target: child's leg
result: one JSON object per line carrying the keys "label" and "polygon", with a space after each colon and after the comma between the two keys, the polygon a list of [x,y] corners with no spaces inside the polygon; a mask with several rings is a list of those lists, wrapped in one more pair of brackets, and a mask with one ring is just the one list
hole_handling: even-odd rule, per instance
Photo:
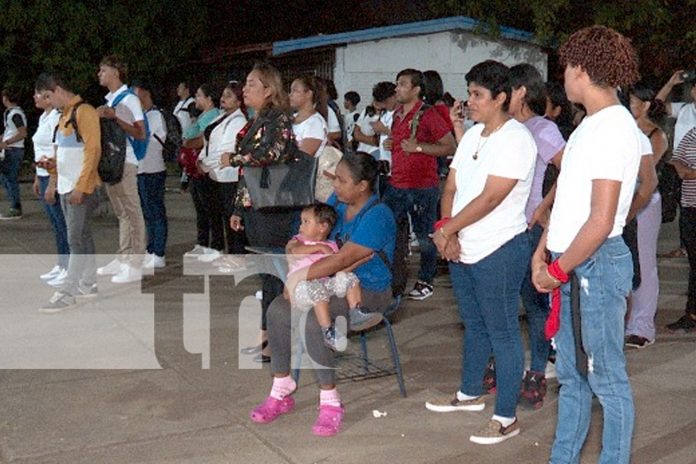
{"label": "child's leg", "polygon": [[319,301],[314,303],[314,309],[315,315],[320,327],[325,328],[330,327],[332,323],[330,314],[329,305],[329,301]]}
{"label": "child's leg", "polygon": [[346,299],[348,303],[350,310],[354,309],[360,306],[362,301],[362,294],[361,289],[359,283],[356,283],[353,287],[349,288],[346,294]]}

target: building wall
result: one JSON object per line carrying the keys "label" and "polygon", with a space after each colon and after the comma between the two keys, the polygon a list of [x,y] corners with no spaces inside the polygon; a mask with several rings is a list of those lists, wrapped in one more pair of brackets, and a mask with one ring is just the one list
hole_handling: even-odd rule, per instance
{"label": "building wall", "polygon": [[464,76],[472,66],[487,59],[494,59],[510,65],[526,62],[533,64],[546,78],[547,72],[547,57],[539,47],[529,44],[502,39],[498,40],[486,39],[469,32],[450,31],[418,36],[404,37],[352,44],[337,48],[334,79],[340,97],[349,90],[356,90],[361,96],[360,108],[371,102],[371,89],[374,84],[384,80],[393,82],[397,73],[404,68],[415,68],[423,71],[433,69],[439,72],[443,79],[445,89],[457,98],[466,98],[466,84]]}

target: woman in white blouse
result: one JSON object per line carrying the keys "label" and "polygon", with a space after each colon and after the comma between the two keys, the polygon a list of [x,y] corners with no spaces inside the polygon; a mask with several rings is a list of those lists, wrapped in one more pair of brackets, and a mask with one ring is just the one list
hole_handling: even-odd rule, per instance
{"label": "woman in white blouse", "polygon": [[320,155],[327,142],[328,136],[327,123],[317,110],[319,98],[319,88],[315,77],[311,76],[303,76],[294,80],[291,86],[291,90],[289,96],[291,108],[296,112],[293,119],[293,130],[299,149],[304,152],[312,156],[316,156]]}
{"label": "woman in white blouse", "polygon": [[[220,99],[220,107],[223,112],[204,131],[205,144],[199,156],[199,165],[202,171],[207,173],[210,178],[214,183],[215,194],[209,199],[210,203],[209,211],[211,224],[215,222],[222,222],[225,231],[226,241],[226,251],[230,254],[243,254],[245,242],[243,232],[233,231],[230,227],[230,218],[233,212],[239,177],[239,167],[230,167],[229,162],[230,155],[234,153],[239,132],[247,123],[242,95],[242,85],[236,81],[231,81],[225,88]],[[211,254],[199,259],[206,261],[212,261],[221,254]]]}

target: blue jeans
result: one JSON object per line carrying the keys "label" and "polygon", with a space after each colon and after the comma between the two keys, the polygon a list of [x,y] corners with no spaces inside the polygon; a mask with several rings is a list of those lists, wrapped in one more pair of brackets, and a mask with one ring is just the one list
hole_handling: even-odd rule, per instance
{"label": "blue jeans", "polygon": [[0,177],[7,192],[8,199],[10,203],[10,208],[21,210],[21,205],[19,181],[19,174],[24,154],[24,148],[7,148],[5,151],[5,156],[4,160],[0,162]]}
{"label": "blue jeans", "polygon": [[413,229],[419,242],[420,252],[420,266],[418,279],[427,283],[431,284],[436,273],[437,257],[437,250],[429,235],[433,230],[434,224],[437,219],[437,209],[440,190],[436,187],[423,189],[408,189],[396,188],[391,185],[387,185],[382,201],[392,209],[398,225],[399,218],[407,214],[411,215]]}
{"label": "blue jeans", "polygon": [[632,255],[621,237],[609,238],[593,255],[574,270],[580,284],[581,326],[583,347],[588,357],[588,374],[586,378],[577,371],[574,338],[570,316],[570,283],[562,286],[561,327],[555,338],[557,350],[556,370],[561,387],[559,395],[558,420],[550,462],[568,464],[579,463],[581,450],[585,441],[590,423],[593,393],[600,401],[604,414],[602,447],[599,464],[628,464],[630,459],[631,442],[634,420],[634,409],[631,390],[626,371],[623,348],[624,340],[624,319],[626,311],[626,298],[632,288]]}
{"label": "blue jeans", "polygon": [[54,233],[58,257],[58,265],[62,268],[67,269],[69,260],[70,250],[68,240],[66,224],[59,197],[56,193],[56,200],[53,205],[46,203],[44,196],[49,183],[49,176],[38,176],[39,184],[40,201],[44,206],[45,213],[49,217]]}
{"label": "blue jeans", "polygon": [[461,391],[470,396],[483,395],[482,380],[492,351],[496,360],[496,376],[497,390],[495,414],[510,418],[515,417],[524,365],[524,360],[518,314],[520,288],[529,262],[528,239],[522,232],[490,255],[475,264],[450,263],[450,273],[461,319],[466,325],[463,344]]}
{"label": "blue jeans", "polygon": [[[528,264],[520,295],[525,309],[528,325],[529,343],[531,354],[531,360],[530,371],[538,373],[544,373],[545,371],[550,349],[550,343],[546,340],[544,332],[545,322],[549,312],[549,300],[548,295],[537,292],[531,280],[531,268]],[[530,252],[530,256],[536,250],[543,232],[543,228],[538,224],[526,232],[526,236],[529,242]]]}
{"label": "blue jeans", "polygon": [[158,173],[138,174],[137,178],[138,184],[138,191],[140,199],[147,236],[147,244],[146,249],[148,253],[153,253],[161,258],[165,255],[168,232],[168,226],[166,210],[164,199],[166,174],[166,170]]}

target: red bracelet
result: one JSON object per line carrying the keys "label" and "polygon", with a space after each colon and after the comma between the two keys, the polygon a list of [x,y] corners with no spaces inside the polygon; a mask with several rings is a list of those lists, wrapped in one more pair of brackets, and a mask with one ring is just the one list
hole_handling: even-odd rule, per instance
{"label": "red bracelet", "polygon": [[444,227],[445,224],[450,221],[451,217],[445,217],[435,222],[433,232],[435,232],[443,227]]}
{"label": "red bracelet", "polygon": [[550,264],[549,263],[548,270],[549,274],[554,278],[558,280],[563,284],[569,282],[569,276],[561,269],[559,263],[557,259]]}

